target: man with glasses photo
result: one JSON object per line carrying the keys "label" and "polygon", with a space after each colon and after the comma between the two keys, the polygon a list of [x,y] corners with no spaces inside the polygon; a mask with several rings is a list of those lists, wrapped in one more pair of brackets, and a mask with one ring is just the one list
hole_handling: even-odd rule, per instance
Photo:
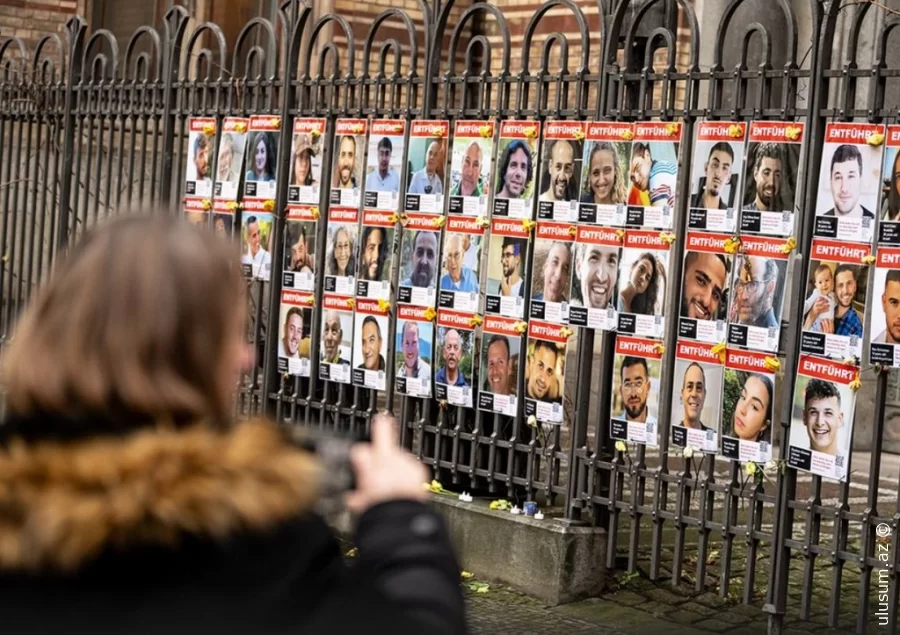
{"label": "man with glasses photo", "polygon": [[773,259],[753,256],[741,256],[737,262],[737,271],[735,283],[735,296],[729,321],[738,324],[761,328],[775,328],[781,325],[775,313],[774,305],[779,273],[777,261]]}
{"label": "man with glasses photo", "polygon": [[445,249],[445,265],[446,273],[441,277],[440,290],[468,293],[479,293],[479,281],[473,270],[463,264],[463,257],[465,252],[463,246],[463,237],[459,234],[449,234]]}

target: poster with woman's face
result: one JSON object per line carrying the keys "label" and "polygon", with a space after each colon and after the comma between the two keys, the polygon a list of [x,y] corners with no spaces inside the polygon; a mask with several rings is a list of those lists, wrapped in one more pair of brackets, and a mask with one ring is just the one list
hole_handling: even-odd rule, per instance
{"label": "poster with woman's face", "polygon": [[332,208],[329,212],[329,221],[326,242],[325,281],[325,291],[340,295],[353,296],[355,292],[355,277],[357,270],[357,263],[356,259],[359,230],[357,222],[359,215],[356,210],[338,209]]}
{"label": "poster with woman's face", "polygon": [[272,115],[253,115],[250,120],[248,140],[248,150],[246,154],[246,171],[244,177],[244,200],[253,199],[261,201],[274,201],[277,194],[277,186],[276,177],[278,161],[277,152],[277,139],[281,126],[281,117]]}
{"label": "poster with woman's face", "polygon": [[741,200],[738,194],[738,184],[742,167],[747,123],[708,121],[698,123],[691,176],[691,196],[689,204],[689,229],[734,233]]}
{"label": "poster with woman's face", "polygon": [[631,140],[634,133],[634,124],[617,122],[588,122],[582,165],[582,179],[578,221],[582,223],[598,224],[609,226],[621,226],[625,224],[630,180]]}
{"label": "poster with woman's face", "polygon": [[520,319],[524,316],[525,286],[528,275],[527,269],[528,249],[530,232],[525,231],[521,223],[507,219],[493,219],[491,229],[487,270],[487,283],[485,305],[485,313]]}
{"label": "poster with woman's face", "polygon": [[222,201],[238,201],[238,187],[240,183],[248,130],[250,122],[249,118],[228,117],[223,122],[222,133],[220,137],[216,172],[215,199]]}
{"label": "poster with woman's face", "polygon": [[288,191],[288,203],[295,204],[318,205],[320,201],[321,179],[323,155],[323,141],[326,129],[327,120],[322,118],[297,118],[294,123],[291,157],[290,177]]}
{"label": "poster with woman's face", "polygon": [[661,338],[665,329],[664,308],[669,261],[669,244],[660,237],[660,232],[644,231],[631,231],[626,234],[620,262],[617,307],[619,332],[640,337]]}
{"label": "poster with woman's face", "polygon": [[772,437],[776,396],[776,378],[766,361],[768,357],[765,353],[728,349],[726,353],[723,398],[721,414],[722,452],[724,457],[745,462],[751,461],[765,464],[771,459]]}

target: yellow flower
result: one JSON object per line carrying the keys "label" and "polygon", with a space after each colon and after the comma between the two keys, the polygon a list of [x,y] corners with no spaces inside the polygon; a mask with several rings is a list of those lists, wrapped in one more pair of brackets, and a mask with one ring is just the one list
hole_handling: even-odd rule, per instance
{"label": "yellow flower", "polygon": [[861,386],[860,374],[857,371],[855,378],[848,386],[855,392],[859,390]]}
{"label": "yellow flower", "polygon": [[315,296],[313,295],[308,295],[304,300],[305,303],[311,306],[315,304]]}
{"label": "yellow flower", "polygon": [[484,125],[479,128],[479,132],[482,138],[488,138],[492,136],[493,130],[493,126],[489,125]]}
{"label": "yellow flower", "polygon": [[628,129],[622,131],[620,135],[623,139],[627,141],[631,141],[634,137],[634,134],[632,130]]}
{"label": "yellow flower", "polygon": [[211,136],[215,135],[216,131],[216,126],[214,123],[210,123],[203,126],[203,133],[207,136]]}
{"label": "yellow flower", "polygon": [[733,237],[725,240],[724,245],[724,251],[729,254],[734,254],[738,252],[741,246],[741,241],[739,237]]}
{"label": "yellow flower", "polygon": [[433,321],[435,318],[437,314],[434,308],[430,307],[429,307],[425,310],[424,315],[427,321]]}
{"label": "yellow flower", "polygon": [[536,125],[531,127],[527,128],[523,131],[527,139],[535,139],[537,136],[537,129]]}
{"label": "yellow flower", "polygon": [[488,227],[490,224],[490,222],[488,218],[482,216],[478,216],[475,223],[484,228]]}
{"label": "yellow flower", "polygon": [[750,461],[745,466],[745,471],[748,476],[754,476],[757,472],[757,463]]}
{"label": "yellow flower", "polygon": [[462,571],[460,575],[462,579],[470,579],[474,577],[472,573],[467,571]]}
{"label": "yellow flower", "polygon": [[776,372],[780,370],[781,366],[781,361],[776,357],[772,357],[770,356],[765,358],[764,363],[765,368],[771,372]]}
{"label": "yellow flower", "polygon": [[627,452],[627,446],[625,442],[621,440],[617,440],[615,444],[615,449],[620,452]]}
{"label": "yellow flower", "polygon": [[270,127],[280,127],[281,122],[281,118],[276,116],[277,117],[274,117],[270,118],[268,123]]}
{"label": "yellow flower", "polygon": [[230,201],[226,203],[226,208],[230,210],[231,211],[235,211],[241,208],[241,204],[235,201]]}
{"label": "yellow flower", "polygon": [[617,229],[616,231],[616,235],[620,242],[623,241],[626,235],[626,230],[622,229]]}
{"label": "yellow flower", "polygon": [[394,132],[402,132],[404,128],[404,124],[402,123],[398,123],[394,125]]}
{"label": "yellow flower", "polygon": [[439,127],[436,127],[432,129],[432,136],[437,138],[441,138],[444,136],[443,129]]}
{"label": "yellow flower", "polygon": [[446,217],[444,216],[438,216],[432,220],[432,225],[437,228],[441,228],[445,225],[446,221]]}
{"label": "yellow flower", "polygon": [[528,219],[523,219],[522,224],[524,231],[529,232],[533,230],[536,225],[535,221]]}
{"label": "yellow flower", "polygon": [[677,134],[679,129],[679,124],[673,122],[667,124],[665,128],[667,132],[671,137]]}
{"label": "yellow flower", "polygon": [[391,304],[388,300],[380,299],[378,301],[379,310],[385,313],[390,312]]}
{"label": "yellow flower", "polygon": [[857,360],[856,358],[851,356],[852,357],[847,357],[842,360],[844,364],[849,366],[853,366],[857,364]]}
{"label": "yellow flower", "polygon": [[352,558],[356,557],[358,554],[358,549],[354,547],[350,549],[345,553],[345,557]]}
{"label": "yellow flower", "polygon": [[665,351],[665,345],[661,343],[657,343],[654,347],[655,352],[660,355],[664,355]]}
{"label": "yellow flower", "polygon": [[788,254],[792,252],[796,248],[797,244],[796,238],[794,236],[790,236],[785,243],[781,248],[782,253]]}
{"label": "yellow flower", "polygon": [[683,450],[683,457],[689,459],[693,457],[694,451],[692,447],[690,446],[686,446]]}
{"label": "yellow flower", "polygon": [[401,226],[406,227],[408,223],[409,219],[408,215],[405,213],[401,213],[398,215],[398,219],[401,225]]}
{"label": "yellow flower", "polygon": [[489,592],[489,585],[485,584],[481,584],[483,585],[478,586],[475,593],[484,594]]}
{"label": "yellow flower", "polygon": [[520,334],[524,334],[527,330],[528,326],[527,322],[521,321],[517,321],[513,327],[516,332]]}
{"label": "yellow flower", "polygon": [[318,220],[320,216],[320,210],[318,206],[312,206],[310,209],[310,213],[316,221],[317,220]]}
{"label": "yellow flower", "polygon": [[273,200],[266,200],[263,204],[263,209],[267,212],[273,212],[275,209],[276,202]]}
{"label": "yellow flower", "polygon": [[569,235],[573,236],[577,236],[577,226],[573,225],[571,225],[568,230]]}
{"label": "yellow flower", "polygon": [[874,132],[867,136],[866,141],[870,146],[877,147],[881,145],[884,141],[885,135],[880,132]]}
{"label": "yellow flower", "polygon": [[728,129],[728,133],[730,137],[738,139],[743,137],[744,134],[741,126],[737,124],[731,124]]}
{"label": "yellow flower", "polygon": [[312,142],[314,143],[318,140],[321,135],[321,130],[319,126],[315,126],[310,130],[310,134]]}
{"label": "yellow flower", "polygon": [[235,132],[240,133],[244,133],[247,131],[247,127],[246,123],[242,122],[239,122],[235,123],[234,128]]}
{"label": "yellow flower", "polygon": [[710,351],[719,358],[721,363],[724,363],[726,358],[726,342],[721,342],[715,345]]}
{"label": "yellow flower", "polygon": [[474,327],[482,324],[483,322],[483,318],[479,315],[475,315],[470,318],[469,322],[470,326]]}
{"label": "yellow flower", "polygon": [[785,131],[786,137],[790,140],[795,141],[799,138],[802,131],[802,128],[798,126],[788,126]]}
{"label": "yellow flower", "polygon": [[438,403],[440,409],[445,410],[448,408],[448,402],[445,400],[440,400]]}
{"label": "yellow flower", "polygon": [[559,332],[561,336],[567,339],[573,335],[574,333],[575,332],[571,329],[567,327],[563,326],[564,327],[561,327]]}
{"label": "yellow flower", "polygon": [[871,265],[875,263],[876,262],[876,258],[874,255],[870,254],[866,256],[864,256],[861,260],[861,262],[866,265]]}
{"label": "yellow flower", "polygon": [[574,133],[574,139],[580,141],[584,139],[585,138],[585,134],[583,130],[579,130]]}
{"label": "yellow flower", "polygon": [[664,241],[667,245],[671,245],[675,241],[676,237],[675,233],[667,232],[660,232],[659,236],[662,241]]}
{"label": "yellow flower", "polygon": [[353,309],[355,308],[355,299],[351,298],[346,299],[346,304],[348,308]]}
{"label": "yellow flower", "polygon": [[489,509],[494,510],[505,511],[511,508],[511,505],[509,501],[505,499],[497,499],[499,500],[492,501],[489,506]]}
{"label": "yellow flower", "polygon": [[357,133],[355,134],[360,134],[362,133],[364,129],[364,125],[360,123],[356,124],[352,127],[352,132]]}
{"label": "yellow flower", "polygon": [[428,488],[432,493],[442,493],[445,491],[440,482],[436,480],[432,480]]}
{"label": "yellow flower", "polygon": [[202,203],[202,207],[205,211],[209,211],[212,207],[212,201],[205,199]]}

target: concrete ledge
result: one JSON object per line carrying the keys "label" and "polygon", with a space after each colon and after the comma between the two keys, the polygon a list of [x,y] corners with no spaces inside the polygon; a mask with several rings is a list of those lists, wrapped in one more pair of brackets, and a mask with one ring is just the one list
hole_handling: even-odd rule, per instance
{"label": "concrete ledge", "polygon": [[607,536],[604,529],[591,527],[575,527],[554,519],[537,521],[531,518],[489,510],[487,502],[464,503],[454,499],[438,496],[433,498],[434,508],[446,521],[460,561],[464,569],[474,572],[479,579],[502,583],[553,606],[599,595],[604,589]]}

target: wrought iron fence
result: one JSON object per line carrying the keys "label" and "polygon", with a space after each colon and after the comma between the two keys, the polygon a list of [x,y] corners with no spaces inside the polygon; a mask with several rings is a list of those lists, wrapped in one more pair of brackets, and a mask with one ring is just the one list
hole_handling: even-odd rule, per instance
{"label": "wrought iron fence", "polygon": [[[13,336],[16,316],[53,267],[56,254],[104,217],[150,203],[181,209],[189,118],[277,114],[285,117],[278,139],[278,157],[290,156],[293,117],[323,117],[329,122],[322,142],[327,154],[335,143],[334,123],[339,117],[457,120],[679,121],[683,125],[678,190],[689,192],[695,126],[700,121],[806,121],[801,165],[819,165],[827,121],[895,122],[899,111],[885,99],[887,83],[900,76],[900,65],[885,54],[889,35],[899,22],[892,16],[879,27],[875,63],[861,68],[855,53],[864,21],[884,7],[809,0],[812,42],[800,42],[794,2],[773,0],[787,38],[785,60],[773,64],[771,32],[760,23],[736,24],[735,17],[751,0],[731,0],[714,35],[701,34],[692,3],[685,0],[598,2],[600,18],[589,19],[572,0],[550,0],[534,13],[523,34],[521,68],[510,68],[512,37],[504,12],[494,4],[475,2],[451,25],[452,2],[420,2],[422,25],[398,8],[385,9],[360,43],[346,18],[332,13],[313,20],[308,5],[286,0],[275,23],[259,18],[248,23],[230,48],[216,24],[192,24],[183,8],[171,9],[161,30],[144,26],[120,52],[115,36],[75,18],[67,26],[65,39],[47,35],[30,51],[15,37],[0,44],[0,199],[3,211],[0,227],[0,351]],[[829,563],[829,625],[847,627],[845,612],[855,612],[858,633],[880,622],[874,615],[883,603],[888,628],[897,630],[899,484],[880,485],[887,371],[879,370],[865,501],[853,496],[852,479],[837,484],[787,468],[765,479],[748,479],[740,463],[711,455],[698,462],[670,451],[674,355],[664,356],[659,404],[660,447],[618,451],[609,432],[616,334],[579,328],[567,380],[564,425],[529,424],[521,402],[514,417],[318,380],[318,355],[312,355],[310,379],[280,374],[276,349],[285,220],[277,213],[272,250],[272,282],[250,281],[251,337],[259,352],[259,365],[242,379],[236,411],[242,415],[264,413],[286,423],[347,431],[365,429],[373,412],[393,410],[402,422],[402,441],[448,486],[521,499],[539,498],[571,521],[604,525],[609,535],[608,567],[634,571],[646,558],[650,577],[739,595],[745,604],[761,602],[775,631],[781,628],[795,598],[788,593],[793,570],[802,581],[799,616],[809,619],[819,562]],[[808,168],[798,181],[797,248],[782,341],[785,362],[782,386],[793,387],[819,175]],[[852,12],[847,59],[833,65],[832,45],[840,12]],[[787,459],[792,399],[782,400],[774,444],[782,462]],[[538,35],[543,19],[562,12],[574,19],[577,42],[558,32]],[[682,195],[675,210],[673,254],[684,253],[688,202]],[[326,250],[326,223],[318,223],[316,271],[322,271]],[[493,24],[495,36],[465,35],[477,16]],[[679,312],[679,285],[667,284],[665,307],[670,316]],[[848,567],[859,571],[856,604],[846,602]],[[379,29],[390,22],[406,33],[407,42],[380,38]],[[739,40],[739,64],[723,67],[728,39]],[[669,352],[675,348],[679,324],[670,318],[662,341]],[[314,312],[310,347],[319,351],[322,314]],[[591,68],[591,37],[600,31],[600,68]],[[682,259],[672,258],[667,279],[681,280]],[[875,529],[884,522],[892,529],[890,543],[878,542]],[[700,68],[700,47],[713,47],[712,66]],[[280,187],[274,209],[286,209],[288,188]],[[388,359],[393,359],[397,325],[388,334]],[[278,163],[278,182],[288,182],[289,164]],[[314,296],[320,307],[325,283],[317,276]],[[756,50],[763,61],[754,69],[747,62]],[[330,179],[329,161],[323,160],[322,182]],[[860,85],[865,85],[868,103],[859,104]],[[336,30],[339,37],[323,42],[326,30]]]}

